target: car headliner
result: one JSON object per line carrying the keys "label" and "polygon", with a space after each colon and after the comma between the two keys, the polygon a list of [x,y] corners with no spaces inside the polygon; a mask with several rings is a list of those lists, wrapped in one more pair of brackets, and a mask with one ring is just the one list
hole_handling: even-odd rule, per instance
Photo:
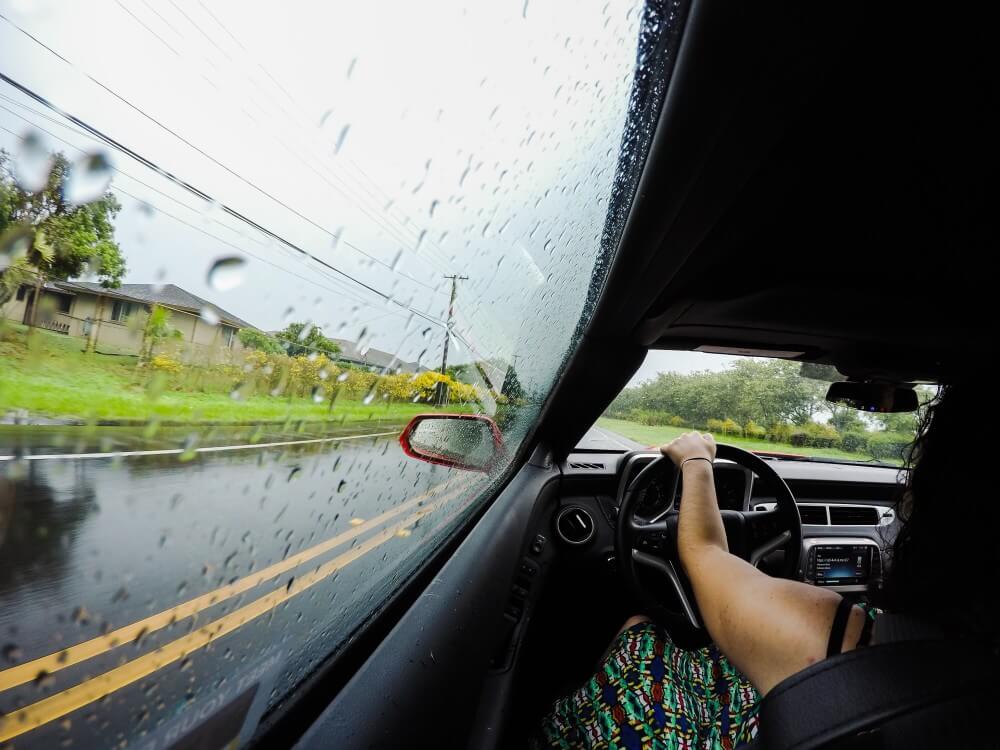
{"label": "car headliner", "polygon": [[993,245],[991,189],[995,190],[998,118],[988,104],[995,99],[993,48],[984,25],[971,25],[956,14],[901,14],[898,8],[866,8],[864,19],[849,18],[841,6],[737,5],[706,3],[693,6],[650,152],[614,262],[594,316],[546,414],[542,430],[564,454],[637,369],[647,348],[695,349],[708,345],[803,352],[795,358],[834,364],[847,376],[870,379],[947,382],[961,376],[992,337],[988,328],[991,278],[981,260]]}

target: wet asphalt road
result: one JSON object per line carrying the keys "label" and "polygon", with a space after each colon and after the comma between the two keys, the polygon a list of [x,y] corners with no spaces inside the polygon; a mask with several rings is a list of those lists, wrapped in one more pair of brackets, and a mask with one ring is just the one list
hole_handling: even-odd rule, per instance
{"label": "wet asphalt road", "polygon": [[[76,459],[40,446],[0,446],[3,456],[49,453],[49,458],[9,458],[0,462],[0,713],[0,736],[18,747],[109,747],[125,739],[132,748],[172,723],[212,702],[212,697],[247,673],[272,704],[323,660],[417,566],[446,529],[475,507],[486,484],[484,476],[465,474],[450,487],[453,471],[405,458],[392,431],[382,426],[377,437],[269,435],[257,442],[311,440],[324,442],[178,454],[103,456],[91,439],[81,447],[98,454]],[[229,628],[206,645],[189,640],[205,628]],[[172,608],[205,598],[195,617]],[[160,621],[128,633],[119,630],[162,613]],[[77,651],[91,639],[97,639],[96,654],[81,659]],[[115,449],[169,450],[129,445]],[[247,589],[226,597],[233,586]]]}
{"label": "wet asphalt road", "polygon": [[[152,441],[133,431],[0,430],[0,746],[34,747],[167,747],[200,717],[217,715],[223,703],[242,693],[252,705],[251,715],[272,706],[328,656],[419,564],[446,532],[487,496],[488,478],[405,458],[396,439],[398,426],[369,425],[335,434],[309,432],[252,434],[241,429],[200,436],[193,448],[185,434],[160,433]],[[593,430],[580,445],[622,451],[630,442]]]}

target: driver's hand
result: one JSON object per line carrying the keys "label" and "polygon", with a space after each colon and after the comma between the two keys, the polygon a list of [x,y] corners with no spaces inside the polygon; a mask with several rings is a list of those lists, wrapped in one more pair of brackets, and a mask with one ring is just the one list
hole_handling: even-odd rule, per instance
{"label": "driver's hand", "polygon": [[705,458],[710,461],[714,460],[716,453],[716,444],[713,436],[707,433],[689,432],[680,436],[660,447],[661,453],[671,459],[676,466],[680,466],[684,460],[694,458]]}

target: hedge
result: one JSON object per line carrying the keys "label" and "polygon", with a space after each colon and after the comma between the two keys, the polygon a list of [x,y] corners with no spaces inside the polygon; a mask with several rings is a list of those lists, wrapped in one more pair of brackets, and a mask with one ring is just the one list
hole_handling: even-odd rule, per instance
{"label": "hedge", "polygon": [[[248,349],[242,356],[242,363],[221,364],[210,367],[186,365],[163,355],[157,355],[150,362],[150,369],[169,377],[179,389],[182,378],[184,389],[193,387],[204,392],[228,391],[237,400],[256,395],[309,398],[321,403],[335,396],[372,403],[376,401],[411,402],[430,402],[435,399],[439,381],[447,383],[449,403],[480,403],[486,396],[474,386],[431,371],[385,375],[337,363],[322,355],[294,356]],[[504,396],[492,392],[491,396],[498,404],[507,401]]]}
{"label": "hedge", "polygon": [[732,419],[708,419],[705,424],[691,425],[678,416],[658,411],[633,408],[626,411],[618,410],[609,410],[608,416],[650,426],[671,426],[704,429],[723,436],[739,435],[802,447],[838,448],[846,452],[859,454],[878,459],[903,459],[914,436],[903,433],[849,431],[841,434],[830,425],[811,423],[796,425],[781,423],[772,424],[765,428],[750,420],[742,427]]}

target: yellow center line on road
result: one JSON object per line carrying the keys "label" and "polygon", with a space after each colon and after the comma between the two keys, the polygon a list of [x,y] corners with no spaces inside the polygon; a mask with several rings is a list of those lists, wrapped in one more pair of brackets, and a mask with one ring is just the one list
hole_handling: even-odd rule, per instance
{"label": "yellow center line on road", "polygon": [[[108,633],[57,652],[0,671],[0,692],[34,680],[41,673],[52,673],[92,658],[191,616],[230,598],[245,592],[266,581],[339,546],[388,521],[433,496],[453,480],[449,479],[433,487],[429,490],[365,522],[356,525],[329,539],[248,576],[184,602],[174,607]],[[448,496],[460,491],[460,487],[451,489]]]}
{"label": "yellow center line on road", "polygon": [[337,571],[395,537],[398,531],[411,525],[448,501],[451,497],[441,497],[397,524],[370,537],[356,547],[341,554],[320,566],[312,572],[295,579],[289,586],[279,588],[185,636],[160,646],[151,652],[35,703],[0,717],[0,742],[4,742],[68,714],[143,678],[224,636],[327,578]]}
{"label": "yellow center line on road", "polygon": [[180,455],[190,451],[196,454],[205,453],[214,453],[309,444],[317,444],[398,435],[397,430],[376,433],[320,438],[233,445],[208,446],[191,449],[179,448],[81,453],[61,454],[30,454],[21,456],[9,455],[0,455],[0,461],[10,461],[16,458],[29,461],[46,460],[65,460],[98,459],[149,456]]}

